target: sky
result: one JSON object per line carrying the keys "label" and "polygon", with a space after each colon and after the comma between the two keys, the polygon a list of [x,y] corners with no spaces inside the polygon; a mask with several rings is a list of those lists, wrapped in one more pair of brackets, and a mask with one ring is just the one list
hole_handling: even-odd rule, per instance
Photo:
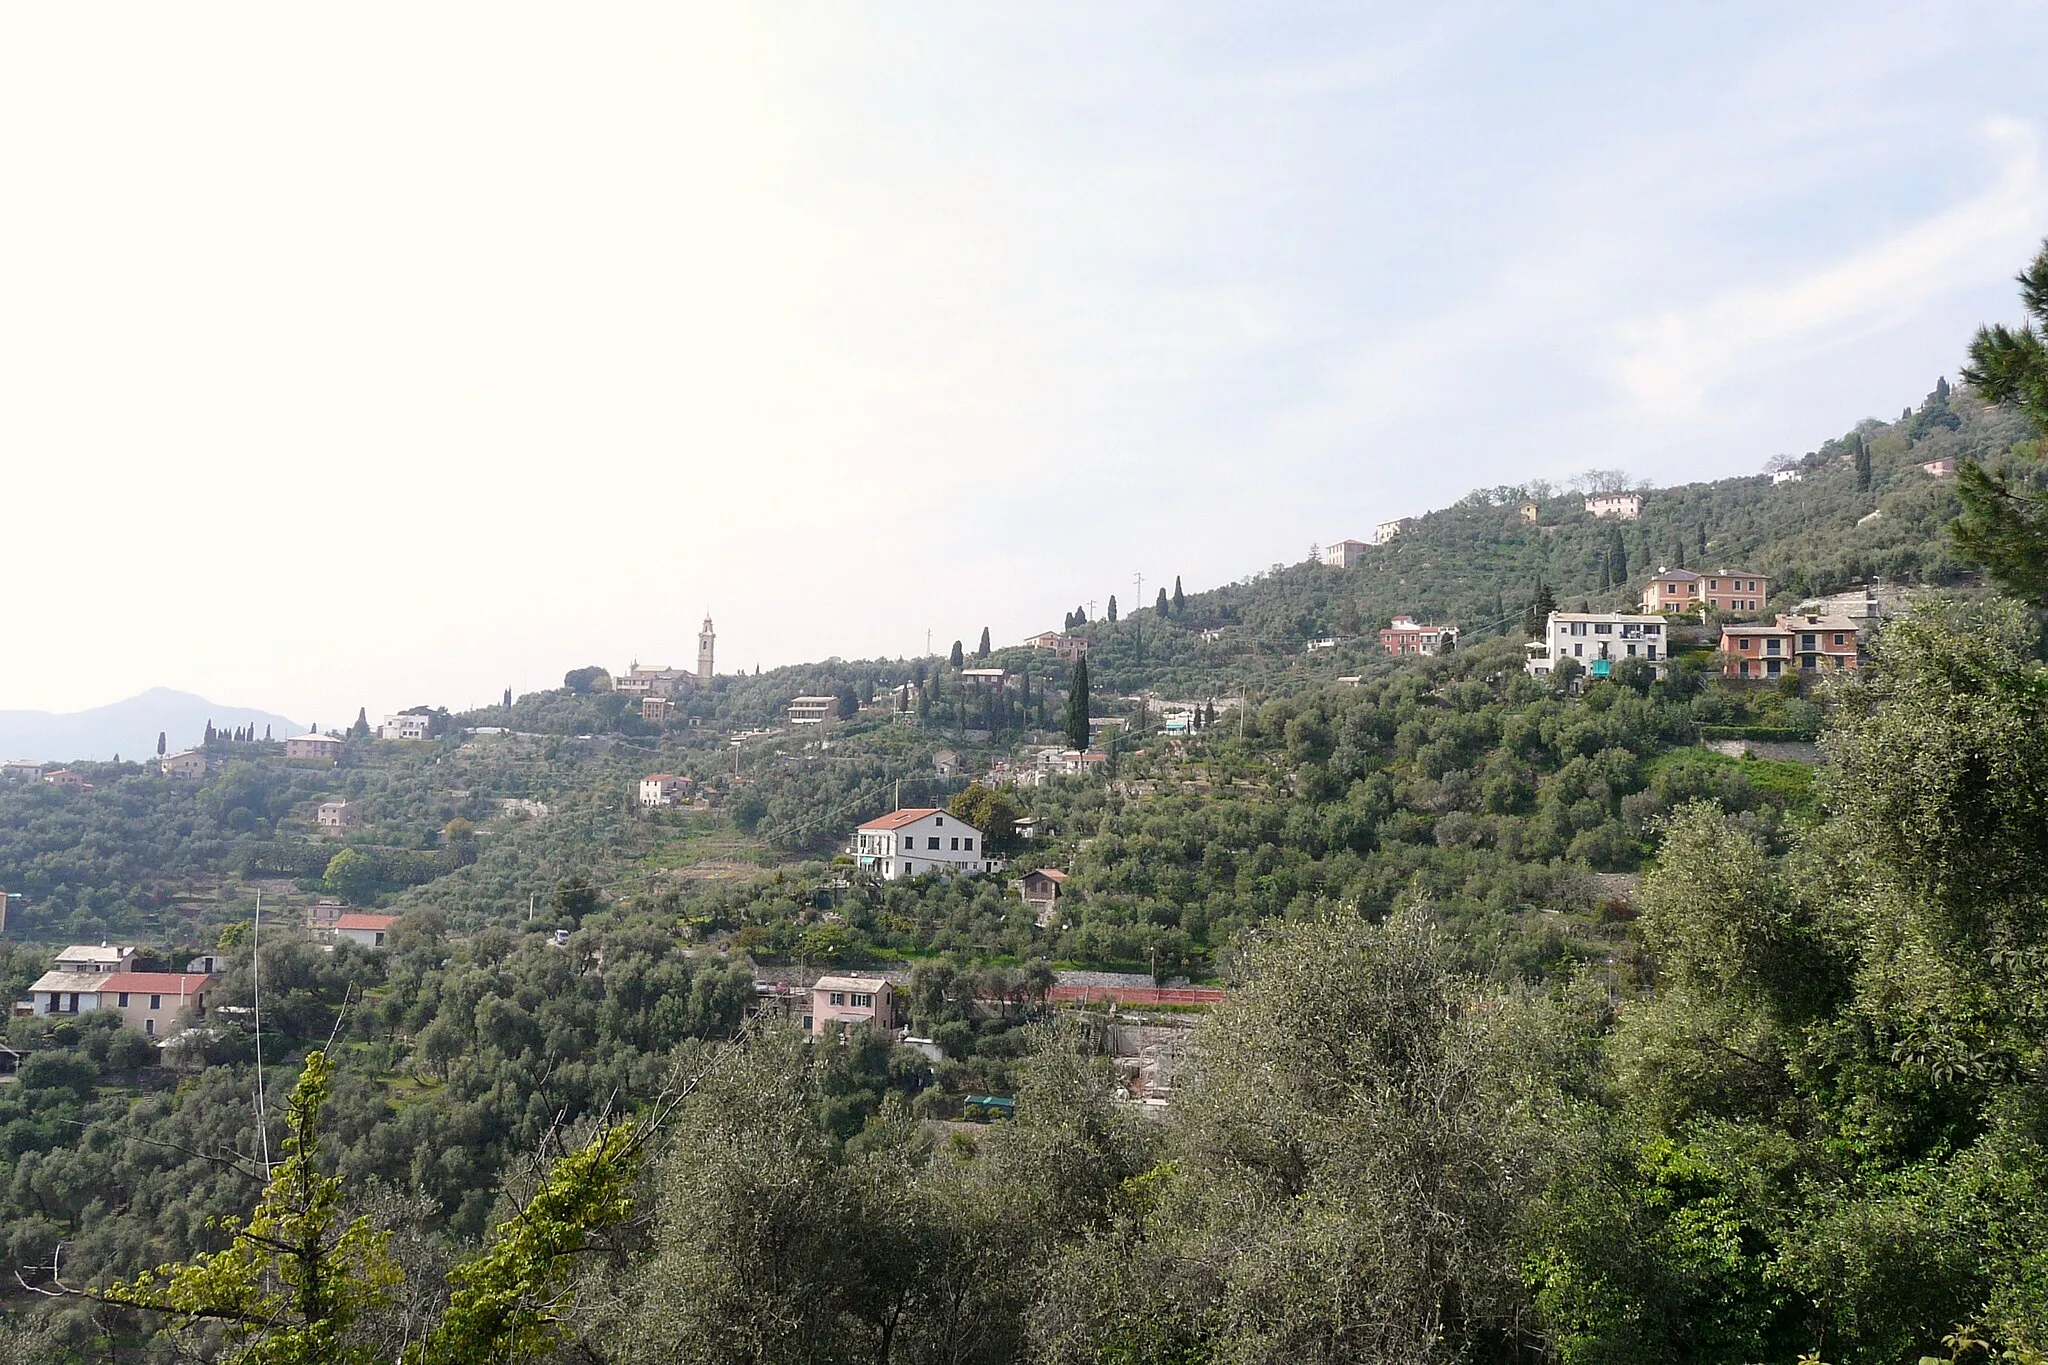
{"label": "sky", "polygon": [[0,467],[6,546],[0,708],[84,709],[160,685],[329,725],[418,703],[464,707],[551,685],[580,664],[693,663],[698,621],[713,614],[721,672],[828,657],[902,656],[1053,627],[1073,605],[1223,583],[1485,487],[1615,467],[1660,484],[1742,474],[1920,400],[1985,320],[2018,320],[2013,276],[2047,234],[2048,12],[2035,5],[1153,4],[686,4],[53,5],[0,9]]}

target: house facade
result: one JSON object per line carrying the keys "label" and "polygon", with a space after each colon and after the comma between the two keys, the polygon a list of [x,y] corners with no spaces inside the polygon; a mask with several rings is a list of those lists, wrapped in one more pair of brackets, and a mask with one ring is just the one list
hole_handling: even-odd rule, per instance
{"label": "house facade", "polygon": [[431,718],[425,715],[411,714],[387,715],[377,732],[380,739],[400,741],[424,741],[430,737],[431,727]]}
{"label": "house facade", "polygon": [[826,1037],[836,1029],[848,1029],[865,1024],[880,1029],[893,1029],[899,1025],[894,985],[884,977],[830,975],[822,977],[811,987],[811,1006],[808,1025],[813,1037]]}
{"label": "house facade", "polygon": [[60,952],[54,960],[53,969],[58,972],[107,974],[131,971],[139,951],[131,945],[111,945],[103,942],[98,945],[71,945]]}
{"label": "house facade", "polygon": [[83,788],[89,785],[82,775],[69,769],[60,768],[43,773],[41,779],[44,783],[73,788]]}
{"label": "house facade", "polygon": [[1049,927],[1057,917],[1059,894],[1067,880],[1067,874],[1056,869],[1040,868],[1025,874],[1014,882],[1024,904],[1035,911],[1037,927]]}
{"label": "house facade", "polygon": [[1397,655],[1410,654],[1430,656],[1455,650],[1458,633],[1457,626],[1423,625],[1406,616],[1397,616],[1388,627],[1378,631],[1379,644],[1386,653]]}
{"label": "house facade", "polygon": [[287,738],[284,745],[286,758],[333,762],[338,761],[343,749],[343,740],[315,732],[304,735]]}
{"label": "house facade", "polygon": [[1669,657],[1666,623],[1661,616],[1620,614],[1551,612],[1547,618],[1544,637],[1526,645],[1525,670],[1533,675],[1552,674],[1559,659],[1573,658],[1594,678],[1609,676],[1613,664],[1629,658],[1645,659],[1662,677]]}
{"label": "house facade", "polygon": [[643,808],[666,808],[674,805],[685,796],[689,784],[688,779],[675,775],[663,773],[645,776],[639,783],[639,801]]}
{"label": "house facade", "polygon": [[793,699],[787,710],[788,721],[793,725],[809,725],[822,724],[837,717],[838,698],[830,696],[800,696]]}
{"label": "house facade", "polygon": [[1365,552],[1371,547],[1365,542],[1348,538],[1324,547],[1322,558],[1325,565],[1347,569],[1355,567],[1364,560]]}
{"label": "house facade", "polygon": [[642,667],[636,663],[630,666],[627,674],[613,679],[613,689],[621,694],[645,698],[671,699],[694,690],[701,682],[698,674],[685,670],[668,667]]}
{"label": "house facade", "polygon": [[391,915],[345,912],[335,918],[330,933],[334,939],[351,941],[366,948],[377,949],[385,946],[398,917]]}
{"label": "house facade", "polygon": [[205,777],[208,766],[207,757],[204,751],[194,749],[164,756],[158,760],[159,770],[165,778],[175,780],[199,780]]}
{"label": "house facade", "polygon": [[1854,620],[1816,615],[1782,614],[1772,624],[1735,625],[1723,626],[1720,649],[1724,657],[1723,676],[1734,679],[1768,680],[1792,671],[1811,673],[1833,668],[1858,669],[1861,659],[1859,634]]}
{"label": "house facade", "polygon": [[849,850],[859,867],[888,881],[923,875],[977,875],[991,870],[982,832],[947,812],[932,808],[913,808],[898,811],[860,825],[855,832]]}
{"label": "house facade", "polygon": [[1598,518],[1612,518],[1626,520],[1638,520],[1641,516],[1644,499],[1640,492],[1614,492],[1588,495],[1584,501],[1584,510]]}
{"label": "house facade", "polygon": [[64,1018],[105,1009],[117,1013],[125,1024],[148,1037],[164,1038],[174,1034],[188,1012],[194,1017],[203,1016],[212,978],[207,974],[119,971],[68,971],[53,969],[30,986],[31,1007],[36,1016]]}
{"label": "house facade", "polygon": [[318,828],[328,833],[339,833],[353,827],[356,823],[357,811],[355,804],[343,799],[322,802],[316,810],[316,821]]}
{"label": "house facade", "polygon": [[1953,457],[1943,457],[1932,461],[1924,462],[1920,467],[1926,473],[1936,478],[1943,478],[1953,476],[1957,468],[1957,460]]}
{"label": "house facade", "polygon": [[1373,544],[1378,545],[1386,545],[1395,539],[1413,524],[1415,518],[1398,518],[1393,520],[1377,524],[1375,528]]}

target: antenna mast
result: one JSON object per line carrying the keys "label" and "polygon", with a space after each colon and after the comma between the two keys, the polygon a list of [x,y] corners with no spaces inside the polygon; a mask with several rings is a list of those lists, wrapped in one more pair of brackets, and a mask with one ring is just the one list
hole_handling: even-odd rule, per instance
{"label": "antenna mast", "polygon": [[267,1107],[265,1099],[261,1036],[260,995],[260,957],[261,887],[256,892],[254,923],[252,931],[252,991],[255,1027],[256,1085],[256,1104],[259,1141],[266,1183],[269,1179],[271,1168],[267,1132]]}

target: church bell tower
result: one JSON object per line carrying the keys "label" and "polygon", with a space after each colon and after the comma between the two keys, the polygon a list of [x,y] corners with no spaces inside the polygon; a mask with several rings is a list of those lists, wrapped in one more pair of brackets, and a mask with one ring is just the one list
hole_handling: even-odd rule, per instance
{"label": "church bell tower", "polygon": [[713,678],[714,668],[714,650],[715,634],[712,620],[708,614],[702,624],[698,639],[698,653],[697,676],[700,684],[709,686]]}

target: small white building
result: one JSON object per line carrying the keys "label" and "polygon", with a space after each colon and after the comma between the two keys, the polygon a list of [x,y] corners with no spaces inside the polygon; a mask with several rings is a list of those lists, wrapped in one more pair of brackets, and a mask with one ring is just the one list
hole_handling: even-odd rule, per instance
{"label": "small white building", "polygon": [[639,783],[639,801],[644,808],[666,808],[674,805],[684,797],[689,784],[686,778],[671,774],[659,773],[644,777]]}
{"label": "small white building", "polygon": [[1787,468],[1771,472],[1771,479],[1773,486],[1795,483],[1803,481],[1804,471],[1798,468]]}
{"label": "small white building", "polygon": [[52,970],[65,973],[115,973],[132,971],[138,952],[136,947],[128,945],[111,945],[103,941],[100,945],[71,945],[60,952],[54,961]]}
{"label": "small white building", "polygon": [[430,737],[431,718],[425,715],[413,714],[387,715],[377,731],[379,739],[405,741],[424,741]]}
{"label": "small white building", "polygon": [[1640,492],[1613,492],[1588,495],[1584,502],[1585,510],[1597,518],[1613,518],[1625,520],[1640,520],[1644,499]]}
{"label": "small white building", "polygon": [[1414,518],[1398,518],[1387,522],[1379,523],[1375,528],[1373,544],[1378,545],[1386,545],[1395,539],[1413,524]]}
{"label": "small white building", "polygon": [[284,746],[286,759],[305,759],[328,762],[339,761],[345,743],[339,738],[315,732],[287,738]]}
{"label": "small white building", "polygon": [[982,832],[945,811],[932,808],[903,809],[863,824],[856,829],[849,851],[861,868],[891,881],[921,875],[977,875],[991,870]]}
{"label": "small white building", "polygon": [[1371,547],[1365,542],[1354,539],[1345,539],[1323,547],[1323,562],[1328,566],[1348,569],[1355,567],[1364,560],[1365,552]]}
{"label": "small white building", "polygon": [[1607,677],[1614,663],[1629,658],[1640,658],[1652,663],[1658,676],[1664,675],[1669,657],[1667,623],[1663,617],[1614,613],[1575,613],[1553,612],[1548,615],[1544,639],[1527,643],[1525,669],[1532,675],[1549,675],[1561,658],[1574,658],[1593,678]]}
{"label": "small white building", "polygon": [[793,699],[788,708],[787,714],[789,722],[794,725],[822,724],[837,717],[838,698],[830,696],[800,696]]}
{"label": "small white building", "polygon": [[316,819],[317,827],[324,831],[338,833],[354,826],[357,814],[356,807],[344,798],[322,802],[317,809]]}

